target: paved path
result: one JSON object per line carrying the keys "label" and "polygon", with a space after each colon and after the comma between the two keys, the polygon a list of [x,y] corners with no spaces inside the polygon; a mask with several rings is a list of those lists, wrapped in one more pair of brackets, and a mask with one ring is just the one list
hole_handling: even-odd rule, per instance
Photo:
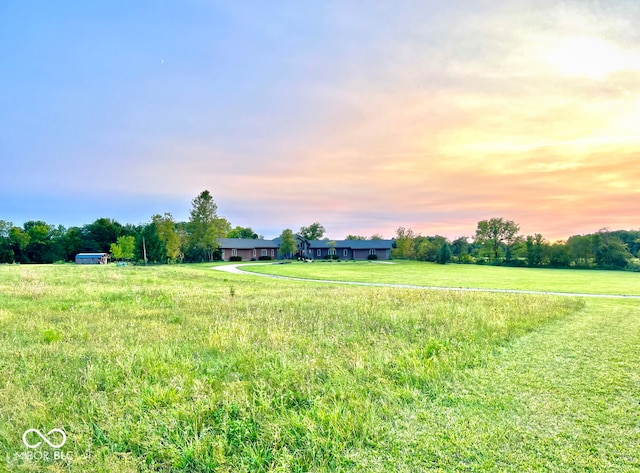
{"label": "paved path", "polygon": [[377,287],[389,287],[396,288],[451,291],[470,292],[479,292],[502,293],[523,294],[546,295],[573,297],[604,298],[629,299],[635,299],[640,300],[640,295],[595,294],[583,293],[572,293],[560,292],[507,289],[474,288],[431,286],[400,284],[379,283],[344,281],[300,278],[252,272],[242,270],[239,266],[270,265],[274,263],[242,263],[244,264],[225,265],[212,267],[212,269],[237,274],[257,276],[283,280],[346,285]]}

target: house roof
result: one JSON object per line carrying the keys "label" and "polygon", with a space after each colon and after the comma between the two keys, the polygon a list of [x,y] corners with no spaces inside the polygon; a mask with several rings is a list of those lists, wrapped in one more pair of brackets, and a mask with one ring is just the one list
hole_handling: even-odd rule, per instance
{"label": "house roof", "polygon": [[78,253],[76,256],[76,258],[91,258],[102,257],[108,254],[106,253]]}
{"label": "house roof", "polygon": [[221,249],[259,249],[263,248],[276,249],[280,247],[273,240],[252,239],[227,238],[219,238],[217,241]]}
{"label": "house roof", "polygon": [[312,249],[321,249],[330,247],[329,243],[335,242],[335,248],[344,249],[391,249],[393,246],[393,240],[309,240],[309,247]]}

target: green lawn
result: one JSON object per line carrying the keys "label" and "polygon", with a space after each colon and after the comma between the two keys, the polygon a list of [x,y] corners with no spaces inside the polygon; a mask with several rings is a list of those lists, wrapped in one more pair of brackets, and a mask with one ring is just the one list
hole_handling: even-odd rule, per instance
{"label": "green lawn", "polygon": [[[631,471],[640,468],[638,387],[640,305],[633,301],[591,300],[547,296],[405,290],[394,288],[336,286],[233,275],[210,270],[210,266],[100,267],[0,265],[0,471],[121,472],[140,471],[228,472],[377,471]],[[45,445],[30,450],[22,443],[22,434],[32,427],[45,432],[63,427],[68,442],[57,451]],[[49,459],[28,459],[34,452],[51,454]],[[374,264],[359,269],[379,271]]]}
{"label": "green lawn", "polygon": [[525,290],[601,294],[640,295],[640,273],[596,270],[579,270],[536,268],[518,268],[455,264],[441,265],[425,262],[395,261],[390,264],[375,262],[346,262],[335,262],[295,263],[283,265],[248,266],[241,269],[249,271],[310,279],[325,279],[341,281],[351,281],[465,288],[515,289]]}

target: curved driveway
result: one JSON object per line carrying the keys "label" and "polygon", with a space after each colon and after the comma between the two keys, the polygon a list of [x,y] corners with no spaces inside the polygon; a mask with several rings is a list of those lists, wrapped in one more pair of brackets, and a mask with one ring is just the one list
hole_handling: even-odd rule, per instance
{"label": "curved driveway", "polygon": [[274,263],[245,263],[241,264],[227,265],[213,267],[212,269],[237,274],[265,277],[273,279],[319,283],[376,287],[385,287],[411,289],[435,290],[448,291],[501,293],[523,294],[546,295],[573,297],[606,298],[629,299],[635,299],[640,300],[640,295],[593,294],[585,293],[573,293],[509,289],[470,288],[456,287],[428,286],[401,284],[378,283],[328,280],[320,279],[310,279],[276,275],[251,272],[240,269],[239,266],[269,265]]}

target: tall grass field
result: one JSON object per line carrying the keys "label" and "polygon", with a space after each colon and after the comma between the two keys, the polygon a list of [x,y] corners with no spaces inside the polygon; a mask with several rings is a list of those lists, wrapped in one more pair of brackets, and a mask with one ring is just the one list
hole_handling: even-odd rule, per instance
{"label": "tall grass field", "polygon": [[[0,471],[65,472],[226,472],[640,471],[640,301],[535,295],[479,293],[333,285],[221,273],[206,265],[139,267],[52,265],[34,266],[0,266]],[[392,265],[352,264],[346,276],[347,262],[322,265],[283,265],[267,269],[309,278],[313,267],[327,278],[405,283],[400,273],[437,273],[439,267],[402,263],[394,267],[395,276],[380,273]],[[621,287],[621,293],[639,293],[627,273],[610,273],[609,288]],[[563,276],[561,291],[585,292],[580,271]],[[512,269],[501,268],[506,279]]]}

